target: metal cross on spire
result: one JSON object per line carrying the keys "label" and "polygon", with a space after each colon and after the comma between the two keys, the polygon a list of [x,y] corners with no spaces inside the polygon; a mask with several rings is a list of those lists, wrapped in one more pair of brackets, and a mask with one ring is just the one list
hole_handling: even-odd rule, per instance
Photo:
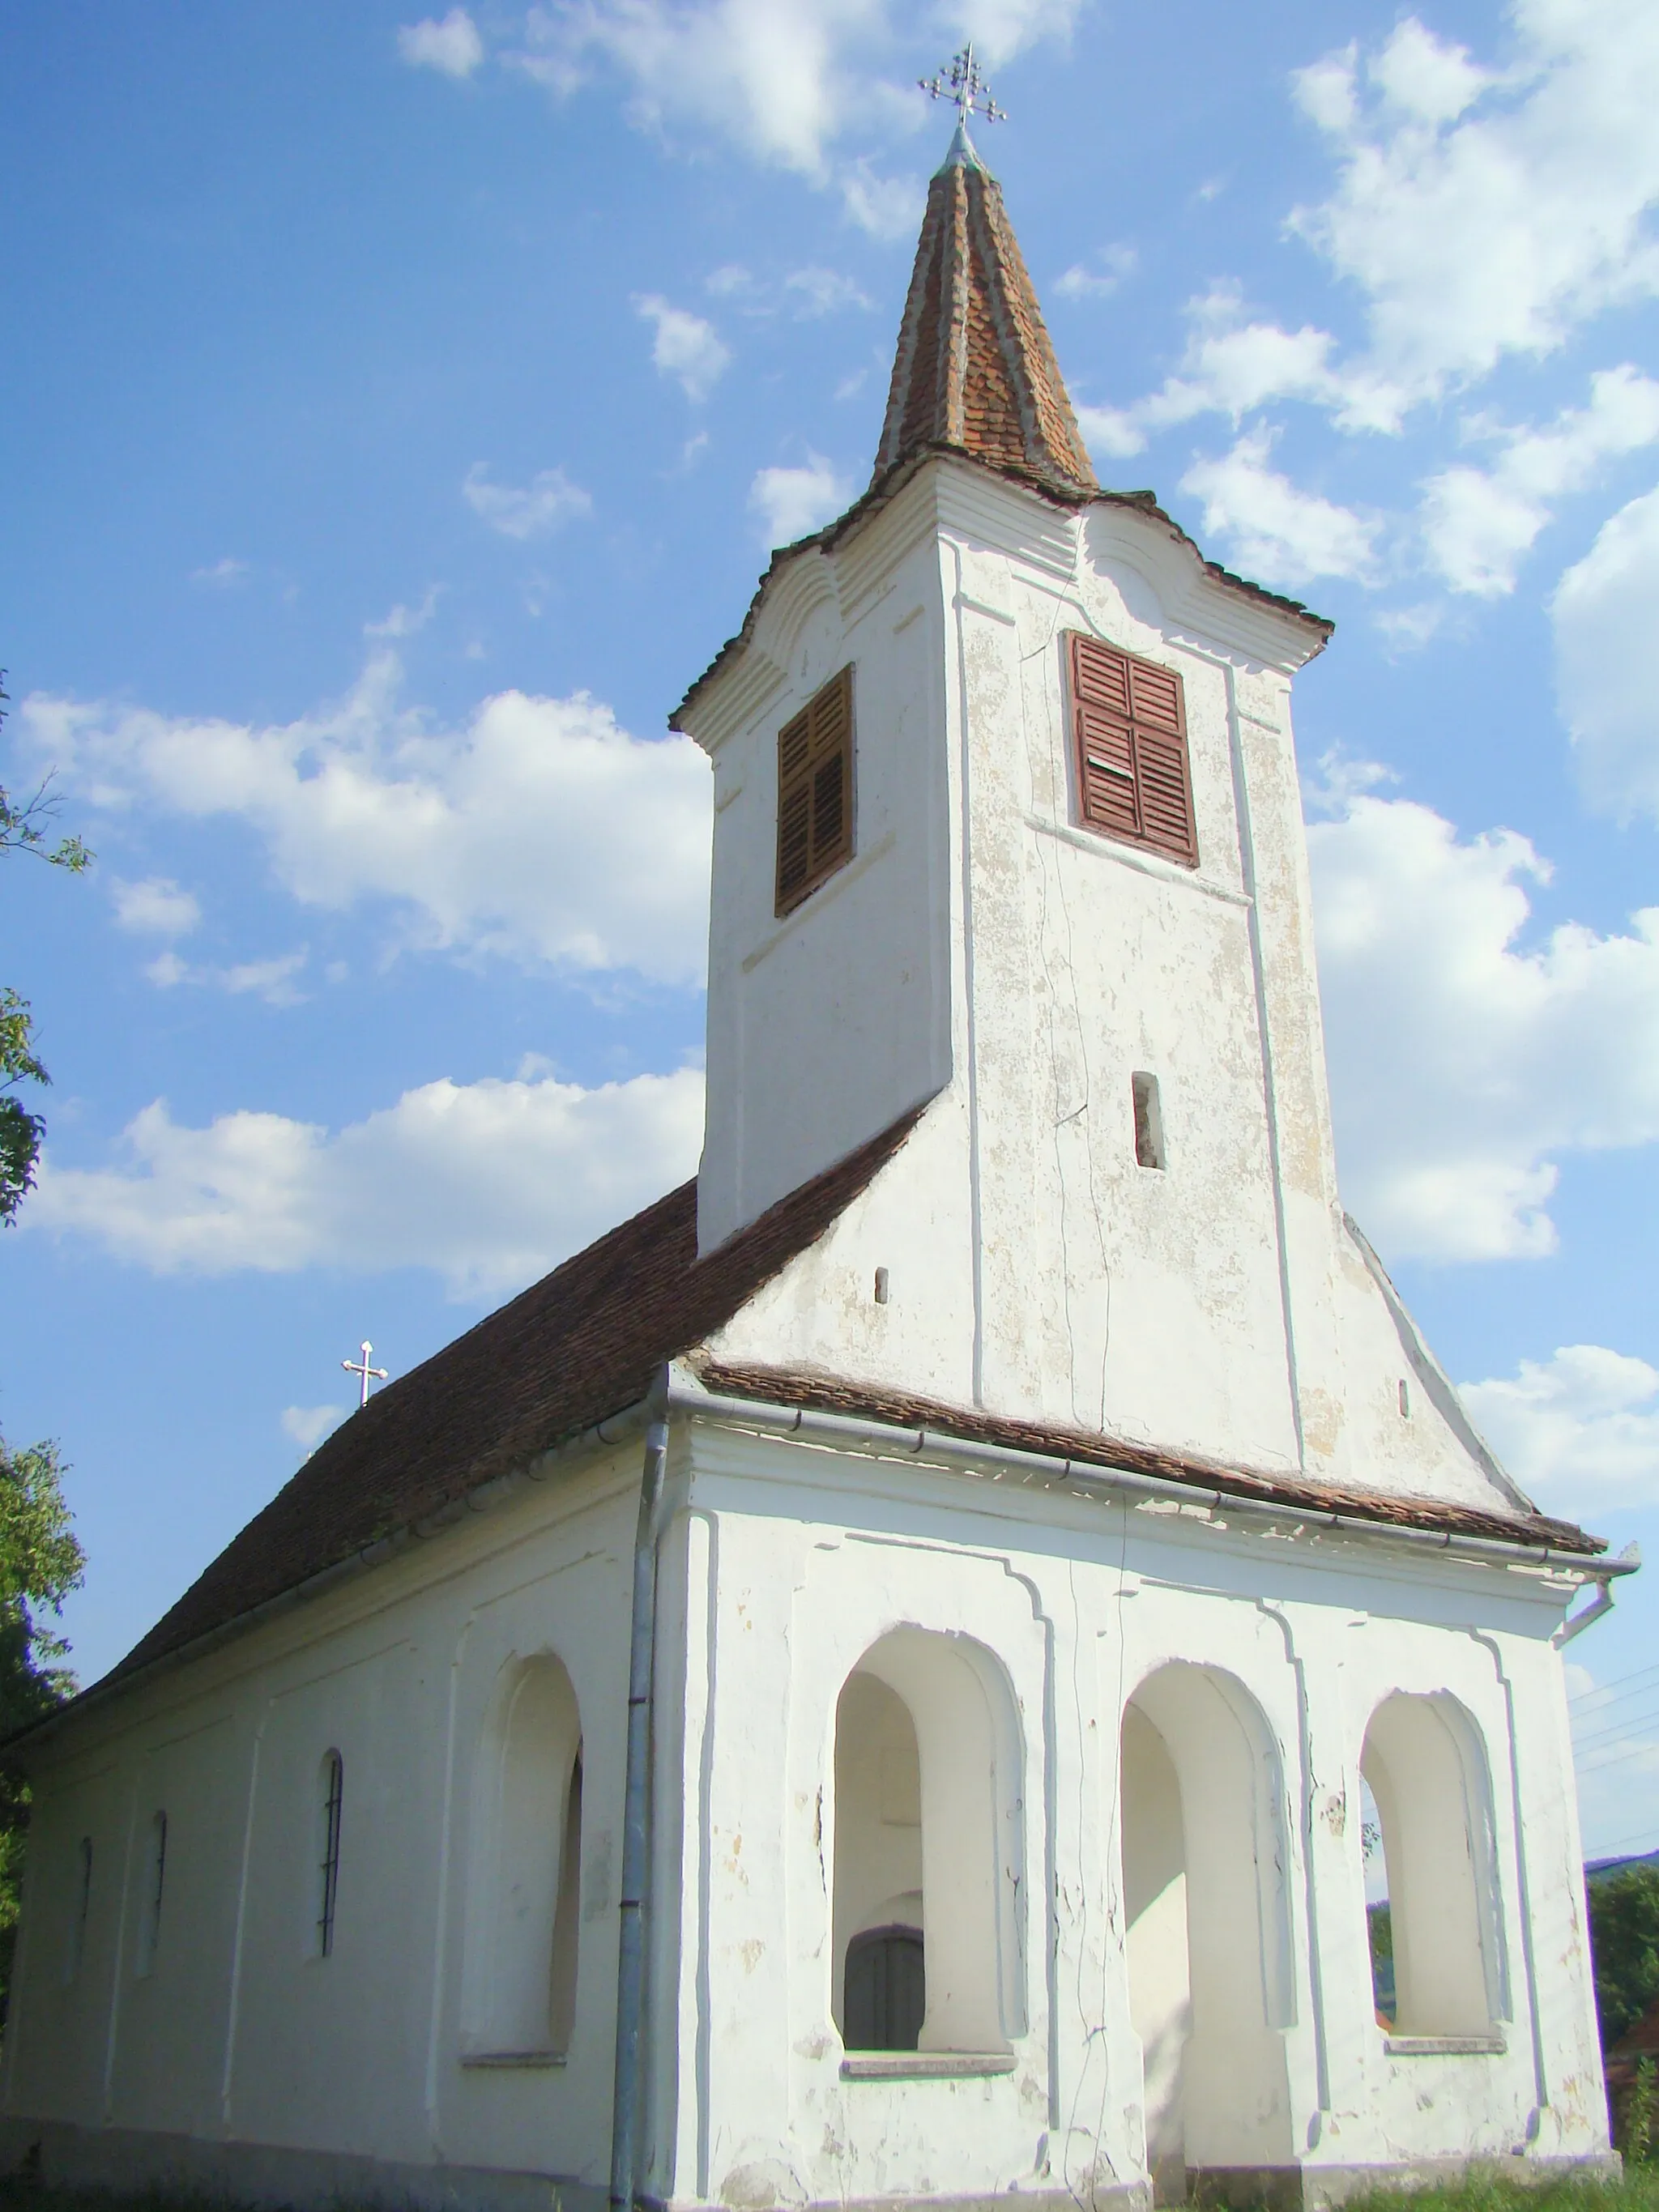
{"label": "metal cross on spire", "polygon": [[946,99],[957,106],[960,124],[965,127],[969,116],[976,114],[988,121],[1007,119],[1006,112],[995,104],[975,61],[971,40],[952,59],[947,78],[942,71],[930,79],[918,79],[919,87],[935,99]]}
{"label": "metal cross on spire", "polygon": [[361,1383],[360,1408],[367,1406],[369,1397],[371,1378],[383,1380],[389,1379],[389,1370],[370,1366],[369,1361],[373,1348],[369,1340],[362,1340],[360,1346],[361,1355],[359,1362],[342,1360],[343,1368],[358,1376]]}

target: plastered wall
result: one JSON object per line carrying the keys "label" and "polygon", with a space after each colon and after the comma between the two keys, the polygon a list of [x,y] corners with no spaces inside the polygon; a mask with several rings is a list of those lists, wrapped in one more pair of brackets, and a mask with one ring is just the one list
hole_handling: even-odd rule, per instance
{"label": "plastered wall", "polygon": [[[691,726],[715,762],[716,820],[709,1002],[709,1121],[699,1230],[705,1248],[929,1096],[924,1121],[870,1194],[720,1337],[722,1356],[827,1370],[1010,1414],[1108,1431],[1232,1463],[1504,1507],[1516,1503],[1408,1323],[1342,1222],[1331,1133],[1289,689],[1312,641],[1289,616],[1216,582],[1167,526],[1138,508],[1097,506],[1079,518],[962,465],[938,462],[835,551],[803,554],[768,589],[747,653],[700,699]],[[1179,670],[1185,691],[1200,866],[1190,871],[1077,827],[1064,680],[1065,636],[1080,629]],[[855,664],[857,858],[783,922],[772,917],[776,727],[847,660]],[[1167,1151],[1163,1170],[1137,1164],[1131,1097],[1135,1073],[1157,1078]],[[889,1302],[873,1299],[875,1268],[888,1269]]]}
{"label": "plastered wall", "polygon": [[[659,1590],[646,2190],[672,2203],[748,2208],[898,2197],[1139,2191],[1155,2162],[1306,2168],[1316,2197],[1382,2166],[1469,2154],[1593,2158],[1606,2148],[1559,1661],[1547,1638],[1571,1591],[1561,1579],[1182,1510],[1157,1511],[682,1422],[672,1451]],[[625,1448],[428,1545],[67,1729],[39,1770],[5,2110],[99,2136],[357,2156],[398,2172],[547,2173],[597,2190],[607,2172],[629,1555],[638,1456]],[[467,2067],[461,2013],[477,1762],[505,1668],[556,1651],[580,1711],[585,1774],[575,2026],[564,2066]],[[1474,1747],[1468,1803],[1483,1875],[1484,2039],[1392,2051],[1370,2005],[1358,1766],[1372,1715],[1399,1695],[1439,1700]],[[837,1897],[836,1713],[848,1677],[863,1668],[915,1715],[932,2076],[848,2078],[834,2011],[839,1947],[870,1898]],[[329,1747],[346,1762],[334,1955],[315,1955],[314,1782]],[[154,1972],[134,1970],[143,1825],[165,1802],[170,1857]],[[100,1854],[78,1972],[70,1973],[79,1838]]]}
{"label": "plastered wall", "polygon": [[[46,1753],[38,1774],[13,2021],[6,2036],[6,2112],[77,2124],[428,2163],[547,2171],[602,2184],[607,2175],[629,1576],[639,1468],[636,1446],[528,1491],[518,1504],[431,1543],[204,1659],[88,1714]],[[544,1650],[562,1660],[586,1723],[578,2022],[562,2066],[468,2067],[461,2014],[466,1919],[478,1873],[477,1760],[503,1672]],[[343,1811],[332,1955],[318,1955],[319,1762],[331,1747],[343,1758]],[[154,1970],[137,1972],[146,1826],[159,1808],[167,1814],[167,1860]],[[71,1971],[81,1838],[94,1841],[94,1876],[78,1971]]]}
{"label": "plastered wall", "polygon": [[[1303,2166],[1315,2202],[1379,2166],[1474,2154],[1593,2157],[1606,2147],[1559,1659],[1547,1641],[1565,1593],[1539,1579],[1484,1567],[1424,1569],[1382,1547],[1293,1543],[1207,1520],[1061,1497],[976,1496],[963,1478],[702,1431],[673,1550],[674,1618],[685,1626],[684,1796],[659,1842],[664,1884],[687,1903],[675,1942],[658,1956],[663,2017],[678,2027],[655,2078],[651,2190],[677,2203],[769,2203],[1135,2187],[1160,2157],[1218,2166]],[[989,1656],[1007,1690],[1009,1726],[995,1756],[1001,1853],[1013,1900],[999,1923],[1006,2069],[954,2079],[848,2078],[831,2003],[837,1952],[834,1720],[843,1685],[872,1646],[902,1629]],[[1455,1699],[1480,1753],[1470,1802],[1490,1838],[1490,2018],[1482,2042],[1395,2053],[1373,2014],[1359,1826],[1358,1763],[1370,1715],[1397,1692]]]}

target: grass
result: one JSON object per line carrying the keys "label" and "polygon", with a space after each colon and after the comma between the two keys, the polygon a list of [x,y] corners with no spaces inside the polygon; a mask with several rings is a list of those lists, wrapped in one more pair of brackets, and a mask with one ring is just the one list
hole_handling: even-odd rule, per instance
{"label": "grass", "polygon": [[1624,2178],[1616,2182],[1559,2176],[1528,2185],[1498,2175],[1473,2175],[1459,2182],[1417,2191],[1379,2189],[1347,2203],[1358,2212],[1659,2212],[1659,2167],[1627,2167]]}
{"label": "grass", "polygon": [[[1352,2212],[1659,2212],[1659,2165],[1630,2168],[1618,2182],[1560,2177],[1527,2185],[1495,2175],[1475,2175],[1458,2183],[1415,2191],[1381,2189],[1346,2201]],[[147,2187],[133,2192],[55,2187],[15,2175],[0,2178],[0,2212],[246,2212],[233,2199],[179,2189]],[[371,2212],[338,2201],[333,2212]]]}

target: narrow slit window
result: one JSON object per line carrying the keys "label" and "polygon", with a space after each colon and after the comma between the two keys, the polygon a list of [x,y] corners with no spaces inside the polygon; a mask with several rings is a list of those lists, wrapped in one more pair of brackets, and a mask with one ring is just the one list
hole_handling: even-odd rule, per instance
{"label": "narrow slit window", "polygon": [[167,1813],[158,1810],[153,1816],[149,1833],[144,1870],[144,1884],[137,1945],[137,1972],[140,1978],[148,1978],[155,1970],[159,1944],[166,1877],[167,1837]]}
{"label": "narrow slit window", "polygon": [[854,798],[853,669],[850,664],[832,678],[778,733],[778,822],[775,911],[780,918],[790,912],[852,856]]}
{"label": "narrow slit window", "polygon": [[91,1838],[83,1836],[78,1846],[76,1898],[64,1973],[65,1982],[73,1983],[79,1978],[84,1958],[91,1900],[94,1850]]}
{"label": "narrow slit window", "polygon": [[1132,1079],[1132,1100],[1136,1160],[1140,1168],[1163,1170],[1166,1164],[1164,1140],[1158,1078],[1148,1073],[1135,1073]]}
{"label": "narrow slit window", "polygon": [[320,1776],[319,1817],[318,1914],[316,1927],[316,1954],[325,1959],[331,1955],[334,1943],[343,1814],[343,1759],[337,1750],[331,1750],[325,1756]]}
{"label": "narrow slit window", "polygon": [[1182,676],[1174,670],[1121,652],[1092,637],[1073,632],[1068,637],[1071,710],[1079,815],[1082,823],[1120,842],[1139,845],[1187,867],[1196,867],[1198,860]]}

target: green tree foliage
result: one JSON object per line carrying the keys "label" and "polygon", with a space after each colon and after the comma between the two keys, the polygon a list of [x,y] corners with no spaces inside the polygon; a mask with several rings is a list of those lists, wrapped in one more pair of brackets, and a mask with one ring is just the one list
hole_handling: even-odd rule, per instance
{"label": "green tree foliage", "polygon": [[[74,1677],[64,1665],[68,1646],[41,1619],[44,1613],[56,1616],[64,1601],[82,1581],[86,1563],[63,1494],[59,1450],[51,1443],[13,1449],[0,1438],[0,1743],[40,1718],[75,1692]],[[28,1800],[27,1783],[11,1765],[0,1764],[0,2008],[9,1988],[17,1917]]]}
{"label": "green tree foliage", "polygon": [[[10,987],[0,987],[0,1223],[10,1224],[33,1182],[45,1124],[15,1094],[20,1083],[46,1085],[51,1080],[33,1048],[30,1002]],[[0,786],[0,853],[23,853],[76,874],[84,872],[94,857],[78,837],[52,835],[60,803],[48,776],[29,797],[17,802]],[[7,696],[0,687],[0,722]]]}
{"label": "green tree foliage", "polygon": [[1596,1999],[1603,2049],[1607,2049],[1638,2021],[1659,1996],[1659,1866],[1638,1865],[1591,1881],[1588,1893]]}

